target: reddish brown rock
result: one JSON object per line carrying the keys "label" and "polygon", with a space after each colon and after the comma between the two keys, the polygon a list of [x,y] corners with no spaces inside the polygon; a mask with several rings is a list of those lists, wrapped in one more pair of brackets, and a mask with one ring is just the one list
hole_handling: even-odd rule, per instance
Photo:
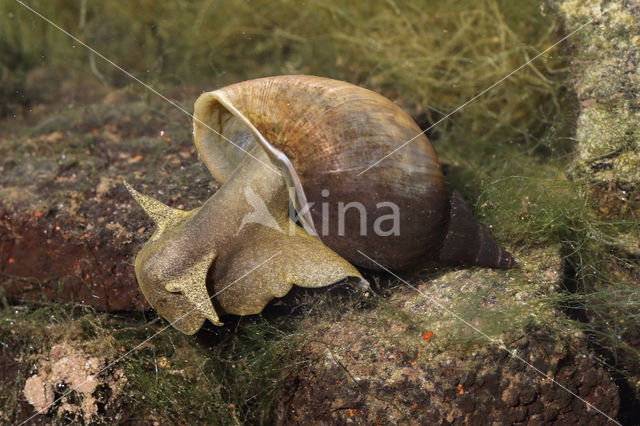
{"label": "reddish brown rock", "polygon": [[310,316],[302,327],[309,339],[299,352],[298,364],[305,367],[287,374],[280,412],[281,424],[308,424],[315,421],[324,424],[540,424],[544,422],[604,425],[617,416],[620,404],[619,389],[605,368],[592,357],[585,335],[564,319],[562,314],[548,305],[539,304],[540,295],[556,291],[561,284],[560,259],[547,249],[520,255],[521,268],[507,273],[483,269],[435,272],[423,281],[410,280],[416,290],[400,282],[389,297],[377,301],[370,310],[346,312],[338,318],[322,319]]}
{"label": "reddish brown rock", "polygon": [[[565,424],[607,425],[611,422],[606,416],[616,417],[620,400],[617,387],[606,371],[589,357],[575,351],[576,347],[584,347],[584,342],[563,345],[549,340],[540,333],[524,338],[530,345],[519,355],[525,359],[538,360],[548,378],[543,376],[522,362],[509,356],[503,349],[490,345],[471,355],[452,352],[447,355],[447,360],[432,363],[422,361],[420,353],[412,360],[411,348],[381,344],[376,339],[379,331],[371,329],[369,334],[353,322],[353,316],[349,315],[330,330],[323,329],[314,342],[306,346],[302,352],[307,355],[306,367],[289,376],[283,401],[280,407],[281,424],[310,424],[315,421],[325,424],[343,424],[351,422],[362,424],[538,424],[544,421]],[[358,343],[348,342],[345,338],[347,328],[363,332]],[[369,362],[370,357],[383,354],[376,362]],[[588,406],[587,402],[602,411],[605,415]]]}
{"label": "reddish brown rock", "polygon": [[99,102],[92,105],[65,109],[41,104],[27,117],[5,117],[2,121],[0,152],[0,286],[10,301],[43,300],[89,305],[106,312],[149,308],[135,281],[133,265],[134,255],[153,232],[153,224],[129,196],[122,184],[125,179],[142,191],[146,191],[171,205],[192,209],[215,190],[214,182],[197,159],[191,141],[190,118],[169,105],[135,102],[116,106]]}

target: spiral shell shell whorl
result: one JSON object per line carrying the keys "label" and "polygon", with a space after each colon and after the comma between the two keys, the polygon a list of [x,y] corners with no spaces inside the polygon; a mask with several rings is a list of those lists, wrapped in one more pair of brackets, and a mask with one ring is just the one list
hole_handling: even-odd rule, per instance
{"label": "spiral shell shell whorl", "polygon": [[[309,202],[309,220],[324,243],[351,262],[361,266],[378,268],[356,250],[362,250],[386,267],[395,270],[414,266],[429,259],[437,260],[446,235],[450,209],[450,195],[435,154],[427,138],[413,120],[398,106],[379,94],[345,82],[310,76],[279,76],[246,81],[204,94],[196,101],[194,126],[195,142],[202,159],[217,180],[225,182],[251,146],[259,142],[267,151],[272,150],[270,158],[282,171],[291,186],[302,192],[302,203]],[[361,171],[410,139],[415,140],[359,177]],[[394,212],[399,213],[398,229],[390,229],[392,222],[385,223],[379,219]]]}
{"label": "spiral shell shell whorl", "polygon": [[[197,331],[206,319],[219,326],[221,314],[249,315],[260,312],[272,298],[284,296],[294,285],[315,288],[347,281],[368,288],[368,283],[353,264],[374,269],[400,270],[423,264],[427,260],[510,268],[516,262],[473,217],[473,213],[459,194],[445,183],[433,148],[414,121],[395,104],[374,92],[343,82],[311,76],[279,76],[243,82],[201,95],[195,103],[194,137],[199,156],[222,186],[197,209],[182,212],[127,187],[134,198],[156,223],[155,232],[136,257],[135,268],[138,283],[149,303],[170,323],[188,335]],[[290,207],[292,203],[305,229],[294,224]]]}

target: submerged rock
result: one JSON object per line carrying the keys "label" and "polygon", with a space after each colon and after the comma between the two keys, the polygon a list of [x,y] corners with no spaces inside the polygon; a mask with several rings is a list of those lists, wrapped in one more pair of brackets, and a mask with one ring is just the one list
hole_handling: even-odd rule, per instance
{"label": "submerged rock", "polygon": [[40,105],[27,119],[4,119],[0,148],[0,287],[9,301],[41,300],[78,303],[107,311],[143,309],[148,306],[135,280],[132,258],[153,231],[153,224],[136,205],[122,184],[124,179],[135,179],[142,191],[162,180],[164,190],[173,197],[169,200],[160,193],[153,194],[176,206],[191,208],[210,195],[216,187],[208,173],[195,157],[188,118],[171,106],[134,102],[115,106],[109,102],[61,109],[56,105]]}
{"label": "submerged rock", "polygon": [[572,87],[578,97],[580,108],[577,124],[577,155],[573,165],[573,175],[589,183],[595,198],[599,200],[601,211],[608,215],[640,214],[640,2],[634,0],[622,2],[602,2],[598,0],[553,0],[548,3],[560,13],[566,22],[567,32],[597,18],[589,26],[580,30],[568,40],[571,46]]}
{"label": "submerged rock", "polygon": [[506,273],[487,270],[446,270],[418,281],[413,289],[403,283],[394,289],[393,295],[368,311],[350,311],[334,322],[310,316],[303,327],[310,337],[300,352],[298,362],[306,367],[287,376],[285,393],[280,406],[281,424],[304,424],[316,421],[326,424],[353,422],[361,424],[492,424],[536,424],[552,422],[571,424],[585,421],[589,424],[608,424],[617,415],[619,404],[618,388],[606,370],[594,360],[583,334],[572,327],[563,314],[549,304],[539,302],[562,286],[561,258],[548,249],[521,254],[522,270]]}
{"label": "submerged rock", "polygon": [[121,402],[119,398],[127,381],[122,368],[104,369],[109,364],[109,360],[91,356],[79,349],[66,345],[57,345],[52,347],[47,357],[42,359],[36,366],[38,372],[26,380],[23,391],[24,396],[39,414],[55,413],[56,417],[75,422],[89,423],[101,414],[117,411]]}
{"label": "submerged rock", "polygon": [[[636,0],[608,2],[596,0],[554,0],[547,3],[563,17],[567,31],[593,21],[569,39],[572,77],[571,86],[579,101],[579,113],[576,124],[576,155],[571,168],[572,178],[586,184],[601,216],[616,219],[622,218],[636,223],[640,214],[640,2]],[[640,236],[636,230],[614,237],[606,249],[612,254],[605,267],[610,276],[585,278],[584,283],[586,294],[592,291],[612,294],[611,300],[597,298],[584,312],[585,319],[596,332],[593,340],[619,375],[618,382],[624,395],[621,418],[624,422],[637,423],[639,418],[640,396],[640,335],[637,319],[637,289],[640,276],[639,260]],[[628,306],[633,314],[628,317],[621,313]]]}

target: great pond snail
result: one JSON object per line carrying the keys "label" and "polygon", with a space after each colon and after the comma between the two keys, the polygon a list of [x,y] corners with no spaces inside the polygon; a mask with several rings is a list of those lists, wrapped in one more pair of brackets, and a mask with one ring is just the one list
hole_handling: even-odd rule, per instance
{"label": "great pond snail", "polygon": [[[135,266],[138,283],[151,306],[183,333],[194,334],[207,319],[220,326],[219,314],[252,314],[260,312],[271,299],[284,296],[294,284],[305,287],[319,287],[349,279],[368,285],[354,265],[370,269],[387,268],[394,271],[417,267],[430,260],[503,268],[512,267],[515,261],[474,218],[461,196],[445,182],[435,152],[417,124],[397,105],[377,93],[345,82],[312,76],[279,76],[246,81],[203,94],[195,102],[194,121],[195,145],[201,159],[222,187],[200,207],[191,211],[176,210],[126,186],[157,225],[155,233],[137,256]],[[412,139],[409,144],[386,158],[397,146]],[[302,227],[293,222],[297,216]]]}

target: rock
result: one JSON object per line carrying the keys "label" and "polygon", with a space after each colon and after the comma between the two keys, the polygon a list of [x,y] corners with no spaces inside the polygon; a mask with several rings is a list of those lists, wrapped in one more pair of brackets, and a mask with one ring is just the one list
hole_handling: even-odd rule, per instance
{"label": "rock", "polygon": [[[571,63],[571,87],[579,100],[579,113],[576,125],[576,156],[571,168],[571,175],[576,180],[584,182],[603,217],[636,221],[640,214],[640,1],[604,2],[597,0],[552,0],[547,3],[565,20],[565,28],[570,31],[598,17],[598,21],[584,27],[568,40]],[[597,305],[605,303],[598,298],[585,311],[584,316],[597,333],[610,336],[593,338],[600,352],[620,375],[618,382],[625,396],[621,416],[625,423],[637,423],[640,404],[640,360],[637,353],[640,348],[640,334],[637,320],[622,318],[621,307],[638,298],[624,293],[626,288],[636,288],[640,278],[639,260],[640,238],[637,232],[631,231],[614,237],[607,248],[613,255],[603,268],[607,274],[604,279],[585,279],[586,292],[620,293],[604,307]],[[586,376],[585,388],[589,388],[592,378]]]}
{"label": "rock", "polygon": [[510,407],[514,407],[518,405],[519,396],[518,395],[518,391],[513,387],[509,387],[503,391],[502,396],[502,400],[506,405]]}
{"label": "rock", "polygon": [[206,170],[196,158],[190,132],[190,119],[170,105],[137,102],[115,108],[102,104],[62,109],[44,106],[26,120],[5,118],[0,149],[0,285],[9,301],[38,300],[69,302],[93,306],[101,310],[116,311],[149,308],[134,279],[133,257],[154,230],[153,224],[131,198],[122,184],[125,179],[139,190],[148,192],[171,205],[193,209],[212,194],[216,186]]}
{"label": "rock", "polygon": [[[580,418],[588,419],[589,424],[609,424],[608,416],[615,418],[619,404],[618,388],[605,369],[591,359],[586,337],[563,319],[563,315],[548,304],[539,304],[540,296],[556,291],[562,282],[560,257],[548,249],[519,255],[522,269],[508,272],[476,269],[447,270],[419,280],[416,286],[420,293],[399,283],[388,299],[381,300],[371,310],[346,312],[339,319],[323,320],[317,316],[309,317],[303,326],[310,337],[300,352],[298,363],[306,367],[287,373],[285,393],[279,410],[282,424],[306,424],[316,421],[323,424],[342,424],[350,422],[362,424],[482,424],[539,423],[543,420],[568,423]],[[429,340],[424,339],[425,329],[433,332]],[[596,412],[587,402],[601,410],[606,416]]]}
{"label": "rock", "polygon": [[579,31],[568,40],[571,45],[571,63],[573,88],[580,104],[580,111],[577,123],[577,155],[572,168],[573,176],[590,184],[594,198],[600,200],[600,210],[610,216],[633,214],[637,216],[640,211],[640,3],[636,0],[621,2],[602,2],[598,0],[553,0],[548,3],[565,19],[567,31],[571,31],[597,17],[598,21]]}
{"label": "rock", "polygon": [[120,401],[119,397],[127,380],[121,368],[103,369],[108,364],[108,360],[90,356],[80,350],[69,346],[57,345],[52,347],[48,358],[41,359],[37,366],[37,372],[26,380],[23,393],[28,402],[33,405],[39,414],[46,414],[52,411],[56,413],[56,417],[83,423],[90,423],[100,412],[111,411],[117,411]]}

